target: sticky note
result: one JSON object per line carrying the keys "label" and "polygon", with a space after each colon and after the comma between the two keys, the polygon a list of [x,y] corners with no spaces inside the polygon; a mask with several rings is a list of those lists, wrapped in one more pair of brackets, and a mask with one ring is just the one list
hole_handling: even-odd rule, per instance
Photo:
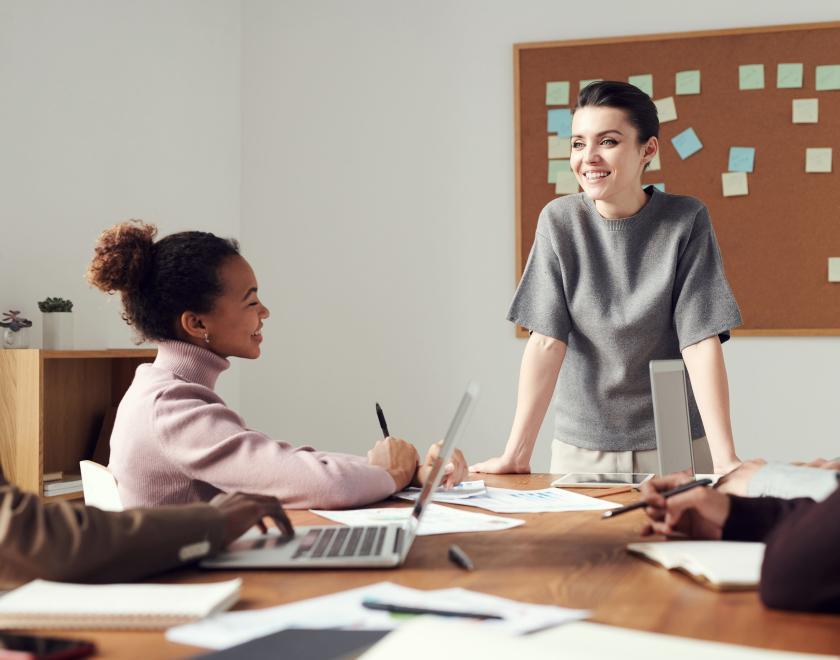
{"label": "sticky note", "polygon": [[688,128],[675,136],[671,140],[673,145],[680,157],[683,160],[694,154],[702,148],[702,144],[692,127]]}
{"label": "sticky note", "polygon": [[700,70],[688,70],[676,73],[675,80],[675,93],[678,95],[691,95],[700,94],[701,78]]}
{"label": "sticky note", "polygon": [[559,172],[571,172],[570,165],[570,161],[566,159],[554,159],[548,161],[548,183],[553,184],[557,182],[557,176]]}
{"label": "sticky note", "polygon": [[749,147],[730,147],[729,155],[728,168],[729,172],[753,172],[754,168],[755,148]]}
{"label": "sticky note", "polygon": [[567,159],[570,157],[571,147],[571,143],[569,139],[565,138],[560,138],[556,136],[548,136],[548,159]]}
{"label": "sticky note", "polygon": [[660,124],[676,120],[677,118],[677,113],[673,97],[668,97],[654,101],[657,111]]}
{"label": "sticky note", "polygon": [[749,90],[762,89],[765,87],[764,78],[764,64],[739,65],[739,90]]}
{"label": "sticky note", "polygon": [[653,158],[649,163],[647,170],[650,171],[657,171],[661,170],[661,166],[660,153],[658,150],[656,154]]}
{"label": "sticky note", "polygon": [[803,63],[779,63],[777,66],[777,88],[802,88],[803,84]]}
{"label": "sticky note", "polygon": [[830,257],[828,260],[828,282],[840,282],[840,257]]}
{"label": "sticky note", "polygon": [[578,192],[578,182],[575,174],[571,171],[565,171],[561,170],[556,173],[555,188],[555,194],[574,194]]}
{"label": "sticky note", "polygon": [[591,83],[596,82],[603,80],[604,79],[583,79],[579,81],[579,89],[581,90],[585,87]]}
{"label": "sticky note", "polygon": [[840,90],[840,65],[821,65],[816,67],[815,80],[815,86],[817,91],[821,91]]}
{"label": "sticky note", "polygon": [[794,99],[792,102],[792,122],[796,124],[809,123],[818,123],[819,105],[819,101],[816,97],[811,99]]}
{"label": "sticky note", "polygon": [[570,83],[567,81],[546,82],[546,105],[569,105],[569,99]]}
{"label": "sticky note", "polygon": [[830,173],[832,170],[832,148],[806,148],[806,160],[805,171],[811,173]]}
{"label": "sticky note", "polygon": [[570,137],[571,133],[572,117],[570,108],[554,109],[548,111],[548,132],[556,134],[560,137]]}
{"label": "sticky note", "polygon": [[727,172],[722,174],[722,182],[723,196],[726,197],[748,195],[748,185],[746,172]]}
{"label": "sticky note", "polygon": [[664,183],[653,183],[652,186],[662,192],[666,191]]}
{"label": "sticky note", "polygon": [[642,74],[636,75],[629,76],[628,81],[630,84],[635,86],[650,96],[653,97],[653,78],[652,74]]}

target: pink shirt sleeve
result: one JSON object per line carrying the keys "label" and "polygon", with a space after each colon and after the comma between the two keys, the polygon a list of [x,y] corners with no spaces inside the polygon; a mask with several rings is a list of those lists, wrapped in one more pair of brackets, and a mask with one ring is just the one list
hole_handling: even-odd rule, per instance
{"label": "pink shirt sleeve", "polygon": [[184,382],[168,387],[155,400],[153,424],[164,453],[175,467],[191,479],[203,481],[225,492],[238,491],[277,497],[287,508],[345,508],[363,505],[386,498],[396,490],[396,484],[386,470],[368,464],[364,458],[346,454],[317,451],[307,447],[296,448],[287,443],[277,441],[262,433],[246,428],[243,419],[211,391],[199,385]]}

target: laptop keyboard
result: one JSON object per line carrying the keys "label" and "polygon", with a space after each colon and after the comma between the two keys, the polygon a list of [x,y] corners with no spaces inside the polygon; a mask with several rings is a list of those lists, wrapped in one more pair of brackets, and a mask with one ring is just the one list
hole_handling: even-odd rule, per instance
{"label": "laptop keyboard", "polygon": [[329,526],[331,527],[316,528],[309,530],[301,540],[292,559],[326,558],[345,557],[368,557],[381,555],[383,548],[387,528],[382,526],[362,527],[349,527]]}

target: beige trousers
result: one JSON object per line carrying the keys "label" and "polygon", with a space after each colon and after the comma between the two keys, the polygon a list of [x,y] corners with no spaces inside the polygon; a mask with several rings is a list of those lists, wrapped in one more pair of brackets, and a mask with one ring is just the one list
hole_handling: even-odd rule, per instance
{"label": "beige trousers", "polygon": [[[551,473],[583,472],[620,473],[659,473],[657,450],[627,451],[602,451],[585,449],[554,439],[552,443],[552,452],[550,468]],[[706,436],[692,440],[695,473],[708,474],[713,472],[713,464],[709,446]]]}

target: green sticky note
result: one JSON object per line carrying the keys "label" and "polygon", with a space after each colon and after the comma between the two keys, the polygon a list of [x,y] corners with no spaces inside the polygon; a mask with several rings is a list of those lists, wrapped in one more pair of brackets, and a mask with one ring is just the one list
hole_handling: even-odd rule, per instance
{"label": "green sticky note", "polygon": [[739,65],[739,90],[751,90],[762,89],[765,87],[764,78],[764,64]]}
{"label": "green sticky note", "polygon": [[635,86],[651,97],[653,96],[653,78],[652,74],[642,74],[638,75],[629,76],[628,81],[630,84]]}
{"label": "green sticky note", "polygon": [[604,79],[583,79],[579,81],[579,89],[581,90],[585,87],[591,83],[596,82],[603,80]]}
{"label": "green sticky note", "polygon": [[569,105],[569,99],[570,83],[567,81],[546,82],[546,105]]}
{"label": "green sticky note", "polygon": [[699,70],[689,70],[678,72],[675,77],[675,93],[678,95],[691,95],[700,94],[701,76]]}
{"label": "green sticky note", "polygon": [[821,91],[840,90],[840,65],[822,65],[816,67],[816,90]]}
{"label": "green sticky note", "polygon": [[777,67],[777,88],[802,88],[803,84],[803,63],[779,63]]}
{"label": "green sticky note", "polygon": [[548,159],[567,159],[570,157],[571,147],[571,141],[567,138],[561,138],[555,135],[548,136]]}
{"label": "green sticky note", "polygon": [[552,159],[548,161],[548,184],[556,184],[558,173],[563,172],[571,171],[570,166],[570,161],[567,159]]}

